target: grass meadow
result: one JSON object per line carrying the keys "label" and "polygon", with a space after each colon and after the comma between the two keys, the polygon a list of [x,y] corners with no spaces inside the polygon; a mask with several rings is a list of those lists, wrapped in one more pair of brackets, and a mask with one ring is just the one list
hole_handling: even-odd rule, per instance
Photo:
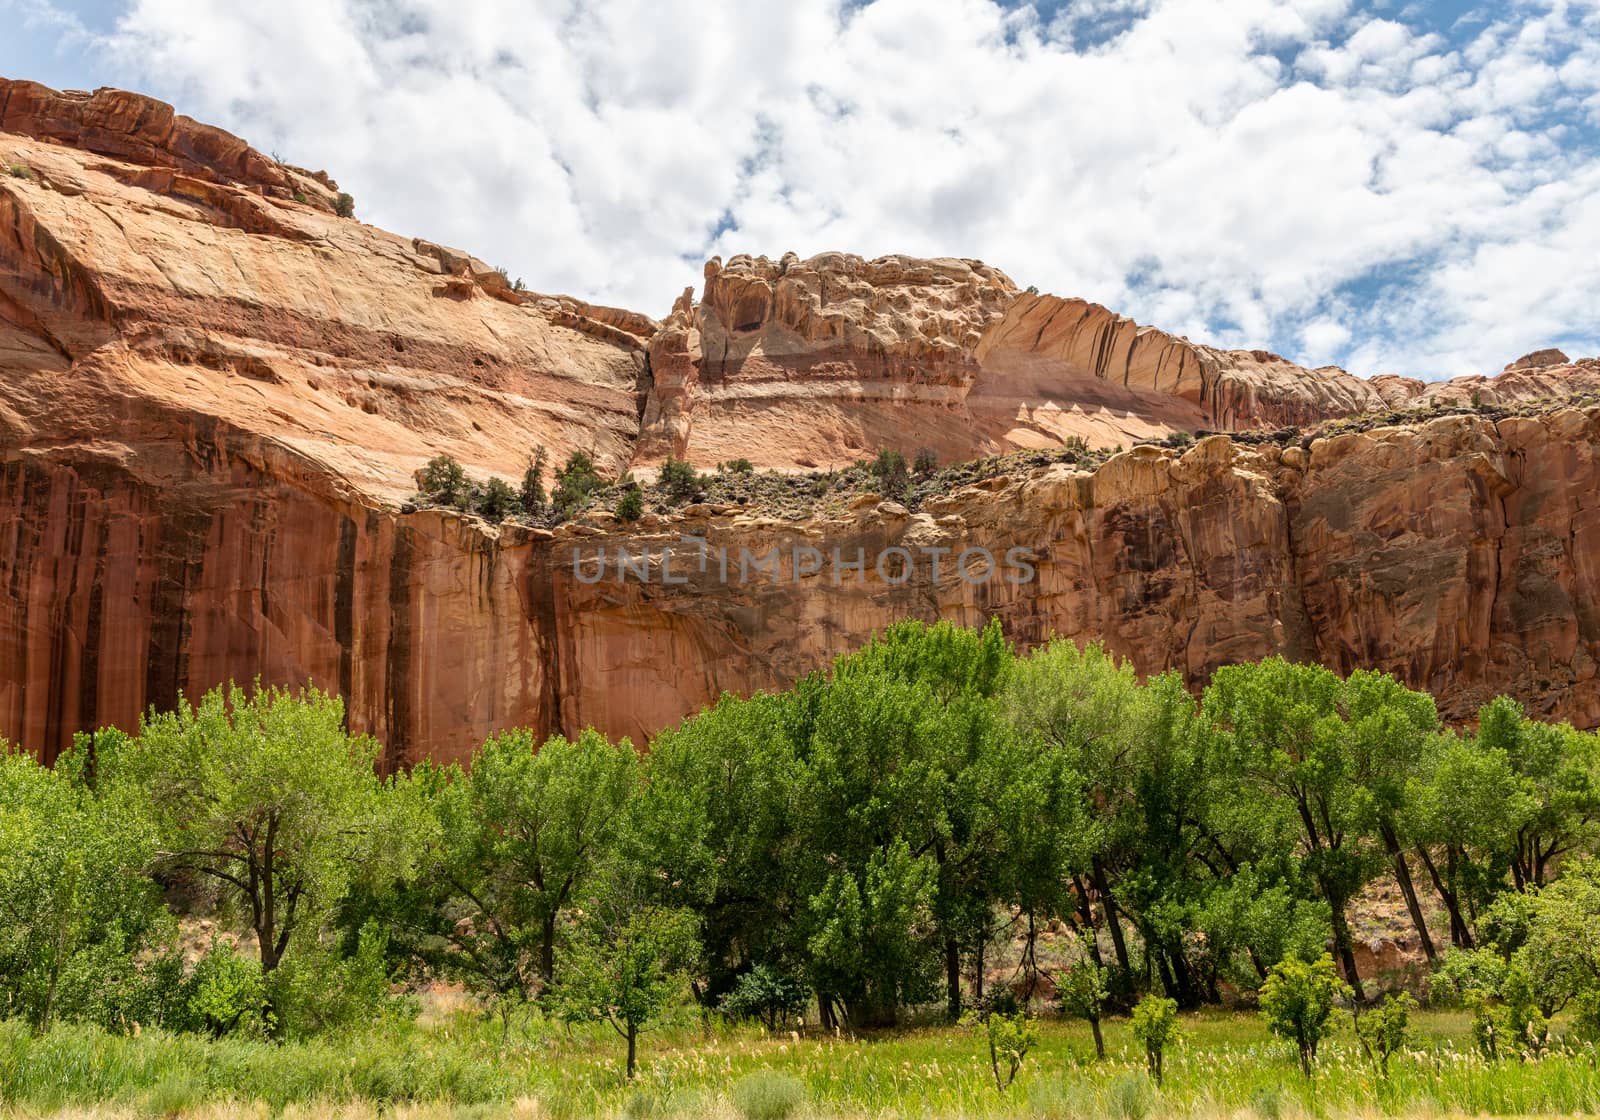
{"label": "grass meadow", "polygon": [[1009,1091],[997,1091],[979,1035],[947,1026],[914,1027],[879,1037],[767,1035],[754,1028],[704,1024],[689,1014],[643,1037],[640,1074],[631,1085],[623,1078],[621,1041],[605,1026],[578,1029],[531,1017],[503,1036],[500,1024],[464,1010],[339,1038],[284,1044],[143,1032],[136,1036],[68,1026],[37,1037],[19,1023],[0,1024],[0,1116],[169,1117],[622,1117],[720,1117],[759,1120],[862,1117],[1258,1118],[1497,1115],[1590,1115],[1600,1112],[1600,1075],[1593,1050],[1554,1049],[1538,1059],[1490,1064],[1473,1052],[1467,1016],[1430,1011],[1415,1016],[1416,1045],[1395,1059],[1385,1080],[1366,1063],[1347,1025],[1322,1051],[1314,1080],[1303,1080],[1289,1045],[1270,1037],[1254,1013],[1211,1012],[1184,1018],[1184,1039],[1168,1054],[1163,1085],[1154,1085],[1124,1021],[1107,1023],[1108,1060],[1096,1063],[1086,1026],[1048,1018],[1040,1024],[1039,1041]]}

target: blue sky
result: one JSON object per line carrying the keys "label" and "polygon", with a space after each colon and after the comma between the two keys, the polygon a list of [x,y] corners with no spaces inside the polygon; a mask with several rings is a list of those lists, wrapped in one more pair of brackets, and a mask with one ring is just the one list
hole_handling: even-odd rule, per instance
{"label": "blue sky", "polygon": [[364,220],[457,245],[503,265],[531,285],[662,314],[710,254],[844,251],[979,257],[1044,290],[1086,297],[1200,341],[1273,349],[1304,362],[1434,378],[1496,369],[1526,351],[1555,344],[1577,357],[1600,349],[1600,0],[1411,3],[1340,0],[801,0],[765,6],[742,0],[279,0],[269,7],[207,0],[0,0],[0,73],[79,89],[111,84],[152,93],[298,163],[328,169],[355,195]]}

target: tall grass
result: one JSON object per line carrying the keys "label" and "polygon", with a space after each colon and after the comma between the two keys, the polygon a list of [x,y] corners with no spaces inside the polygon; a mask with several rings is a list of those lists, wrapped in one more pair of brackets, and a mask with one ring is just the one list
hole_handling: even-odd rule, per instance
{"label": "tall grass", "polygon": [[978,1038],[939,1026],[868,1038],[767,1036],[758,1031],[703,1026],[689,1016],[645,1040],[639,1079],[627,1084],[616,1039],[602,1028],[573,1029],[535,1019],[502,1041],[499,1027],[464,1011],[419,1027],[388,1024],[369,1033],[285,1045],[144,1032],[139,1038],[68,1026],[37,1037],[18,1022],[0,1023],[0,1117],[90,1114],[103,1117],[169,1116],[440,1117],[716,1117],[734,1120],[766,1110],[795,1118],[1070,1117],[1146,1120],[1168,1117],[1258,1117],[1262,1120],[1399,1115],[1580,1115],[1600,1113],[1600,1076],[1592,1050],[1557,1048],[1537,1061],[1488,1063],[1471,1051],[1460,1015],[1419,1014],[1418,1045],[1394,1060],[1388,1080],[1377,1077],[1347,1034],[1325,1046],[1313,1080],[1304,1081],[1287,1046],[1268,1038],[1254,1015],[1206,1014],[1185,1020],[1186,1040],[1169,1054],[1165,1084],[1158,1089],[1143,1072],[1143,1057],[1123,1023],[1107,1024],[1108,1061],[1096,1063],[1089,1034],[1079,1023],[1047,1022],[1014,1087],[997,1093]]}

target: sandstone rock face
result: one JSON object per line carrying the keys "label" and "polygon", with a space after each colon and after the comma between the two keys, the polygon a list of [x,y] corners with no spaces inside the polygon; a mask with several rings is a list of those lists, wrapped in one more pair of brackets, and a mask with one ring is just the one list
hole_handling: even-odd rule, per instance
{"label": "sandstone rock face", "polygon": [[[711,262],[700,302],[687,291],[665,319],[517,289],[471,254],[337,218],[332,180],[273,163],[241,141],[120,91],[60,95],[28,83],[0,83],[0,165],[27,173],[0,176],[0,735],[51,756],[79,729],[120,724],[230,678],[328,687],[345,695],[352,728],[379,736],[392,766],[427,756],[462,759],[490,732],[514,725],[573,732],[588,724],[640,741],[721,693],[784,685],[899,618],[1002,619],[1018,641],[1103,639],[1147,673],[1173,668],[1199,684],[1221,663],[1279,652],[1340,667],[1379,666],[1436,692],[1447,715],[1462,718],[1499,690],[1585,726],[1600,724],[1600,524],[1591,498],[1600,486],[1599,361],[1534,354],[1500,376],[1435,384],[1300,368],[1266,352],[1216,350],[1136,324],[1092,303],[1030,294],[978,261],[824,256]],[[453,454],[475,476],[517,477],[534,449],[593,451],[603,472],[653,468],[669,452],[704,466],[733,457],[790,469],[927,446],[947,460],[1082,437],[1106,446],[1180,430],[1270,428],[1416,404],[1469,403],[1554,397],[1573,405],[1526,416],[1449,415],[1282,445],[1208,436],[1183,452],[1136,445],[1092,472],[1058,464],[966,486],[916,510],[864,496],[848,513],[796,523],[743,509],[692,507],[622,528],[601,512],[549,532],[408,506],[415,471],[433,454]]]}
{"label": "sandstone rock face", "polygon": [[[1055,446],[1073,436],[1097,446],[1126,445],[1178,431],[1278,428],[1385,408],[1380,389],[1335,367],[1308,370],[1267,351],[1230,351],[1194,344],[1082,300],[1020,292],[1006,276],[976,261],[858,257],[830,252],[807,260],[739,257],[708,263],[702,300],[687,292],[651,346],[653,383],[638,447],[641,466],[671,454],[705,468],[730,457],[780,469],[842,466],[887,446],[908,455],[925,446],[947,461],[1024,448]],[[1421,382],[1399,398],[1421,395]]]}

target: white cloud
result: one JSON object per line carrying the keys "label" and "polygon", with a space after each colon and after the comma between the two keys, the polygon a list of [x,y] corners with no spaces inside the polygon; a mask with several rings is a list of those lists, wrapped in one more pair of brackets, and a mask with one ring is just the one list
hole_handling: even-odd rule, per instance
{"label": "white cloud", "polygon": [[708,0],[519,3],[503,0],[282,0],[268,7],[207,0],[135,0],[101,48],[118,81],[162,95],[297,162],[327,167],[357,197],[362,217],[393,229],[455,243],[507,267],[540,290],[565,291],[661,314],[710,253],[851,250],[978,256],[1043,289],[1087,296],[1170,329],[1231,344],[1273,347],[1304,360],[1436,376],[1491,369],[1546,342],[1600,352],[1597,229],[1600,5],[1557,0],[1501,5],[1454,42],[1422,28],[1410,11],[1363,12],[1340,0],[1074,0],[1048,19],[983,0],[803,0],[767,5]]}

